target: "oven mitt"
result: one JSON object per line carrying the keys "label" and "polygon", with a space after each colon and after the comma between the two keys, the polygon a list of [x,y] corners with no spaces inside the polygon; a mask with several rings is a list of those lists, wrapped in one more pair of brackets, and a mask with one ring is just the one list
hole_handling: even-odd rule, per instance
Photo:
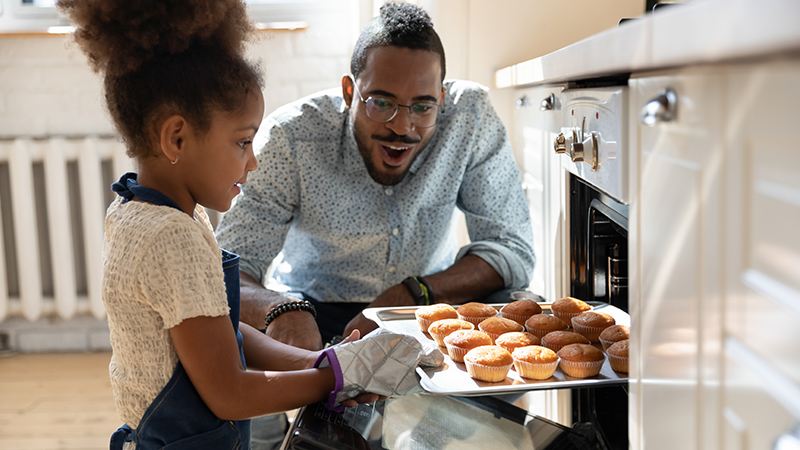
{"label": "oven mitt", "polygon": [[416,372],[416,366],[437,367],[443,363],[444,358],[440,350],[432,345],[424,345],[412,336],[393,332],[383,328],[379,328],[356,341],[336,345],[324,350],[316,360],[314,367],[332,366],[336,377],[335,389],[324,404],[328,409],[338,412],[343,411],[342,401],[367,392],[390,397],[402,396],[422,392]]}

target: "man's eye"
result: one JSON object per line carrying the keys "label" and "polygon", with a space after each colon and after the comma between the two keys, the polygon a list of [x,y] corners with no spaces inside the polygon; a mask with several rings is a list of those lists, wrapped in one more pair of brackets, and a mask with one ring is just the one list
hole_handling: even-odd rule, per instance
{"label": "man's eye", "polygon": [[394,103],[390,100],[383,98],[372,98],[373,102],[376,108],[383,110],[389,110],[394,108]]}
{"label": "man's eye", "polygon": [[252,144],[252,140],[248,140],[244,141],[240,141],[237,143],[243,150],[247,149],[248,145]]}
{"label": "man's eye", "polygon": [[436,105],[429,103],[418,103],[411,106],[414,113],[419,114],[427,114],[433,111],[436,107]]}

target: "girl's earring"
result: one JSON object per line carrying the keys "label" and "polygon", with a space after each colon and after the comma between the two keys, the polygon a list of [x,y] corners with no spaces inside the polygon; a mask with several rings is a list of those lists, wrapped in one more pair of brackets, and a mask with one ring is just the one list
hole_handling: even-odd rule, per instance
{"label": "girl's earring", "polygon": [[175,160],[172,160],[170,161],[172,165],[175,165],[178,161],[179,157],[178,159],[178,156],[176,156]]}

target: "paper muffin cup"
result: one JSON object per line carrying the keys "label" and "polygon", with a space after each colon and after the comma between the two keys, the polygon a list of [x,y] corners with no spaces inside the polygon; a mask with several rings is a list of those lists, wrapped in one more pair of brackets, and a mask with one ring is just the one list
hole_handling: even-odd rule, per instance
{"label": "paper muffin cup", "polygon": [[430,326],[434,321],[418,317],[416,319],[421,331],[427,333],[428,329]]}
{"label": "paper muffin cup", "polygon": [[577,362],[560,359],[560,369],[567,375],[574,378],[585,378],[598,375],[603,365],[604,360],[584,362]]}
{"label": "paper muffin cup", "polygon": [[495,317],[497,314],[486,316],[464,316],[460,314],[458,314],[458,318],[472,323],[477,328],[480,323],[482,321],[491,317]]}
{"label": "paper muffin cup", "polygon": [[560,359],[556,359],[555,361],[548,363],[533,363],[514,359],[514,365],[517,372],[521,377],[530,379],[543,380],[552,377],[559,363]]}
{"label": "paper muffin cup", "polygon": [[575,332],[576,332],[584,336],[592,342],[599,342],[599,336],[606,327],[594,327],[578,324],[573,321],[571,324]]}
{"label": "paper muffin cup", "polygon": [[610,341],[600,338],[599,339],[599,340],[601,344],[604,351],[608,351],[606,350],[612,345],[618,341]]}
{"label": "paper muffin cup", "polygon": [[541,339],[542,338],[548,333],[551,331],[540,330],[531,328],[530,328],[526,325],[524,325],[525,331],[526,331],[537,336]]}
{"label": "paper muffin cup", "polygon": [[510,314],[499,310],[498,315],[501,317],[509,319],[514,321],[518,323],[524,327],[526,322],[528,318],[529,318],[534,314],[528,315],[524,315]]}
{"label": "paper muffin cup", "polygon": [[557,353],[562,348],[566,345],[570,345],[569,344],[559,345],[551,343],[545,343],[543,339],[541,345],[552,350],[552,351]]}
{"label": "paper muffin cup", "polygon": [[615,371],[620,372],[628,373],[629,369],[628,362],[628,357],[622,357],[610,354],[607,354],[608,359],[612,369]]}
{"label": "paper muffin cup", "polygon": [[444,341],[444,338],[448,335],[441,335],[437,333],[432,333],[428,330],[428,335],[430,335],[437,344],[441,347],[446,347],[446,345]]}
{"label": "paper muffin cup", "polygon": [[447,350],[448,354],[453,361],[464,363],[464,357],[469,350],[472,350],[469,348],[462,348],[446,344],[445,346]]}
{"label": "paper muffin cup", "polygon": [[498,366],[494,366],[472,363],[466,360],[465,362],[468,374],[474,379],[489,382],[499,382],[505,380],[509,371],[513,364]]}

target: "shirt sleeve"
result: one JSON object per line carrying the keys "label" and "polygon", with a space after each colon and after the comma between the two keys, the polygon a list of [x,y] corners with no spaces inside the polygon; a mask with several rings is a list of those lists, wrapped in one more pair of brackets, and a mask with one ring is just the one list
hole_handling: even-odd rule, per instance
{"label": "shirt sleeve", "polygon": [[240,256],[240,269],[260,281],[264,280],[272,261],[281,250],[299,202],[299,190],[296,164],[290,140],[282,128],[274,121],[269,119],[264,123],[266,143],[257,156],[259,169],[250,173],[247,181],[242,187],[242,193],[229,211],[224,214],[217,228],[217,239],[221,247]]}
{"label": "shirt sleeve", "polygon": [[150,247],[145,254],[139,267],[138,282],[144,298],[162,318],[164,328],[169,329],[179,324],[185,319],[202,316],[215,317],[229,314],[221,262],[221,255],[213,240],[213,235],[209,232],[204,233],[200,227],[188,227],[184,224],[175,223],[166,225],[157,231]]}
{"label": "shirt sleeve", "polygon": [[467,254],[479,255],[504,278],[506,288],[524,288],[529,285],[535,262],[531,221],[518,167],[514,159],[508,135],[501,121],[492,107],[486,91],[479,89],[474,107],[478,117],[471,144],[472,152],[458,196],[458,206],[464,213],[471,243],[459,249],[456,260]]}

